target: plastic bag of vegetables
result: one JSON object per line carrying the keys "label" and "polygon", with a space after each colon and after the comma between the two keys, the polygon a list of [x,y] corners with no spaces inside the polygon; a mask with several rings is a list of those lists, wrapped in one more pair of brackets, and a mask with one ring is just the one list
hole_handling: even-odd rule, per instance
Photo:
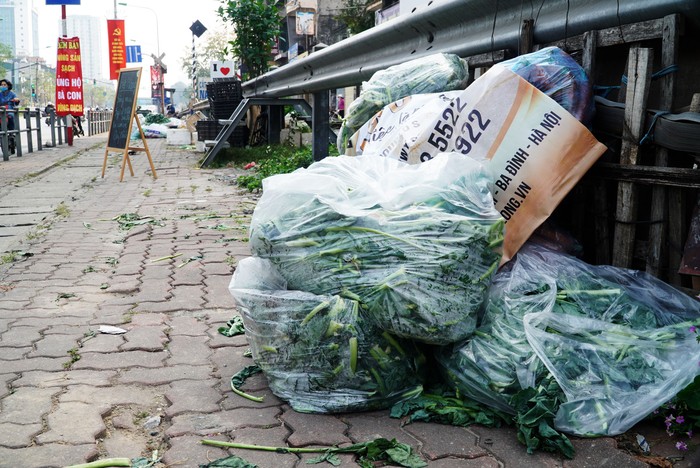
{"label": "plastic bag of vegetables", "polygon": [[416,59],[376,72],[369,81],[363,83],[360,96],[352,102],[346,111],[346,115],[338,135],[337,147],[342,153],[347,144],[349,138],[376,113],[391,102],[414,94],[439,92],[465,88],[468,80],[468,69],[464,61],[454,54],[439,53]]}
{"label": "plastic bag of vegetables", "polygon": [[252,217],[250,241],[253,254],[270,260],[287,281],[290,289],[308,291],[315,294],[338,295],[359,300],[372,322],[384,330],[399,336],[434,344],[446,344],[460,340],[472,334],[492,277],[499,263],[504,224],[493,205],[490,179],[481,164],[454,152],[415,167],[392,159],[368,156],[328,158],[293,173],[264,179],[264,192]]}
{"label": "plastic bag of vegetables", "polygon": [[700,326],[700,302],[644,273],[607,266],[592,266],[572,257],[529,244],[519,252],[511,270],[500,272],[494,280],[483,321],[472,340],[443,351],[438,358],[449,380],[464,395],[512,413],[511,399],[520,389],[537,385],[552,376],[565,396],[554,421],[557,430],[582,435],[614,435],[624,432],[687,386],[700,372],[700,346],[690,328]]}
{"label": "plastic bag of vegetables", "polygon": [[301,412],[330,413],[387,408],[398,401],[419,395],[422,389],[421,371],[424,357],[413,344],[394,337],[367,322],[361,315],[356,301],[335,296],[319,296],[307,292],[287,290],[286,283],[268,260],[252,257],[240,262],[231,280],[230,290],[243,317],[246,335],[251,347],[254,360],[268,378],[270,388],[275,395],[289,402],[295,410]]}

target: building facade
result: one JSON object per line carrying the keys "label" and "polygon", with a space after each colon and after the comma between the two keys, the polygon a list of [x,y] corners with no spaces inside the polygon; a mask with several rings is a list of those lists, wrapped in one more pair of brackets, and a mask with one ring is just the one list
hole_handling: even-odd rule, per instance
{"label": "building facade", "polygon": [[32,6],[32,0],[0,0],[0,43],[9,47],[13,56],[17,57],[22,56],[34,56],[38,55],[39,48],[38,31],[38,13]]}
{"label": "building facade", "polygon": [[102,62],[104,57],[102,44],[103,24],[104,20],[97,17],[82,15],[72,15],[67,17],[66,24],[68,37],[79,37],[81,48],[81,60],[83,80],[99,80],[103,79],[102,68]]}

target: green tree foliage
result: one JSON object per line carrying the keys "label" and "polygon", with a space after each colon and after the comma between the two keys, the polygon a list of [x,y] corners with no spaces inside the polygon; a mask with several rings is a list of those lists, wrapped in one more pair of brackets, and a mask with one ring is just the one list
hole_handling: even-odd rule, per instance
{"label": "green tree foliage", "polygon": [[[208,77],[210,72],[209,68],[211,61],[223,61],[230,58],[227,49],[228,44],[233,36],[229,30],[223,30],[211,31],[207,33],[201,43],[196,46],[197,72],[197,77]],[[190,46],[185,49],[180,59],[180,66],[186,72],[187,76],[192,77],[192,52]]]}
{"label": "green tree foliage", "polygon": [[263,74],[268,70],[272,46],[275,39],[279,36],[280,18],[276,2],[263,0],[222,0],[222,5],[218,10],[218,15],[226,22],[233,24],[235,31],[235,38],[229,42],[233,54],[241,59],[248,69],[249,78],[253,78]]}
{"label": "green tree foliage", "polygon": [[374,25],[374,13],[367,10],[367,8],[370,4],[375,3],[375,0],[346,0],[343,8],[340,13],[336,17],[336,19],[347,26],[348,34],[357,34],[373,27]]}
{"label": "green tree foliage", "polygon": [[5,76],[9,70],[11,66],[12,54],[12,49],[7,45],[3,43],[0,43],[0,78]]}

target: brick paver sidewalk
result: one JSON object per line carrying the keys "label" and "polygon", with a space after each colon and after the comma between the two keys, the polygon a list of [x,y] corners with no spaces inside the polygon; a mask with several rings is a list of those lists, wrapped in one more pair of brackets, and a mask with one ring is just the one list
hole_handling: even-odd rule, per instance
{"label": "brick paver sidewalk", "polygon": [[[230,392],[230,376],[253,361],[243,356],[248,346],[244,336],[226,338],[216,330],[235,314],[227,287],[236,262],[249,255],[246,228],[257,198],[231,185],[231,170],[200,170],[196,168],[197,154],[165,145],[164,140],[149,140],[159,178],[152,181],[144,154],[133,156],[136,175],[119,184],[118,158],[111,157],[106,178],[98,177],[104,149],[85,140],[81,155],[33,179],[37,191],[53,177],[71,180],[80,188],[66,196],[66,212],[54,214],[45,235],[24,242],[23,248],[34,255],[0,268],[0,467],[48,467],[69,465],[106,457],[158,456],[166,466],[194,467],[233,452],[263,468],[301,467],[309,456],[248,451],[228,451],[199,444],[202,437],[275,446],[328,445],[364,441],[380,436],[409,443],[434,467],[633,467],[646,465],[617,448],[614,439],[574,439],[577,455],[571,462],[544,452],[529,456],[518,443],[513,429],[465,428],[419,423],[404,426],[385,411],[338,415],[298,414],[270,393],[262,374],[247,380],[244,390],[264,397],[264,403],[251,402]],[[137,223],[120,225],[115,217],[134,212],[142,217]],[[120,336],[98,332],[101,325],[118,326],[128,331]],[[30,154],[22,164],[41,166]],[[350,456],[342,456],[343,466],[355,466]],[[693,466],[688,457],[675,466]],[[34,166],[25,173],[39,172]]]}

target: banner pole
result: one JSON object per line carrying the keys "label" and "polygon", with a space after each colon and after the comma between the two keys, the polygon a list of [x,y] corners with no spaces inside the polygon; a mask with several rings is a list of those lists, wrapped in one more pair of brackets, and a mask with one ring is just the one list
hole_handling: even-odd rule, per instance
{"label": "banner pole", "polygon": [[[66,132],[67,137],[66,138],[68,146],[73,146],[73,128],[72,115],[68,114],[66,117]],[[67,24],[66,5],[61,5],[62,17],[61,23],[62,25],[62,35],[64,38],[67,37]]]}

